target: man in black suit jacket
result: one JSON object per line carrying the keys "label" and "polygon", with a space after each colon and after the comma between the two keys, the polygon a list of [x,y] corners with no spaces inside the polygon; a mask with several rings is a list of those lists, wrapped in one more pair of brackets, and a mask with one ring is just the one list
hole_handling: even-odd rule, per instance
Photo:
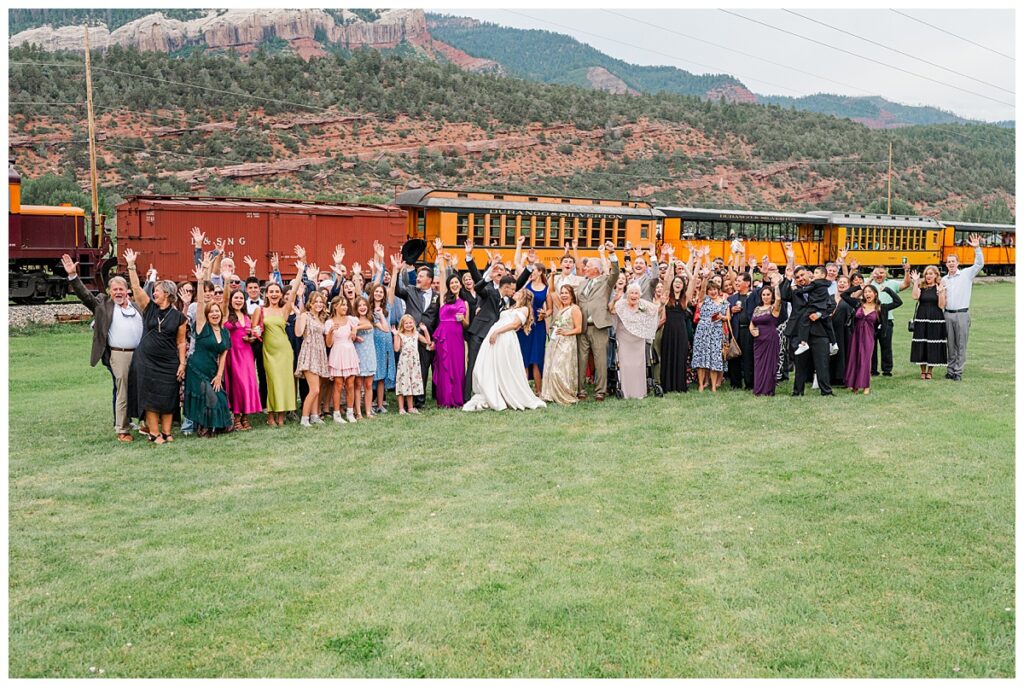
{"label": "man in black suit jacket", "polygon": [[730,326],[742,352],[742,356],[728,361],[728,372],[731,387],[752,389],[754,382],[753,338],[748,329],[754,310],[759,304],[760,292],[751,289],[752,279],[749,273],[743,271],[736,279],[736,292],[728,297],[730,317]]}
{"label": "man in black suit jacket", "polygon": [[120,442],[132,442],[130,422],[133,413],[129,410],[130,386],[130,370],[134,352],[140,343],[143,331],[142,315],[129,298],[127,281],[118,275],[111,279],[108,285],[109,294],[93,295],[82,282],[77,273],[78,264],[66,253],[62,258],[62,264],[70,282],[71,288],[86,307],[94,314],[93,335],[90,363],[93,368],[100,360],[111,373],[113,381],[113,402],[114,428]]}
{"label": "man in black suit jacket", "polygon": [[472,382],[473,371],[479,350],[490,329],[500,316],[501,311],[510,306],[512,295],[526,285],[533,266],[528,266],[515,282],[503,281],[507,274],[504,265],[498,262],[490,266],[489,280],[485,280],[473,259],[472,253],[474,245],[470,239],[465,244],[467,267],[475,283],[474,288],[478,297],[478,312],[473,314],[468,331],[468,360],[464,390],[464,398],[468,400],[473,395]]}
{"label": "man in black suit jacket", "polygon": [[[796,368],[792,396],[803,396],[805,384],[816,374],[820,392],[824,396],[833,395],[830,383],[829,350],[829,338],[819,312],[813,312],[810,316],[811,323],[809,340],[810,352],[800,356],[794,356]],[[806,294],[793,294],[795,289],[809,284],[813,276],[811,271],[805,267],[799,267],[794,270],[793,280],[784,279],[780,285],[780,294],[782,299],[791,303],[792,309],[784,332],[790,342],[792,356],[797,343],[796,329],[804,310],[808,307]]]}
{"label": "man in black suit jacket", "polygon": [[[392,263],[394,272],[393,281],[395,288],[395,295],[403,300],[406,305],[405,313],[413,317],[418,331],[422,324],[432,335],[438,324],[440,305],[439,295],[432,289],[433,275],[431,268],[422,266],[416,270],[415,288],[407,287],[409,267],[400,256],[392,256]],[[419,346],[420,365],[424,391],[427,387],[427,381],[434,354],[433,345],[428,346],[420,341]],[[414,397],[414,406],[421,409],[425,402],[425,394]]]}

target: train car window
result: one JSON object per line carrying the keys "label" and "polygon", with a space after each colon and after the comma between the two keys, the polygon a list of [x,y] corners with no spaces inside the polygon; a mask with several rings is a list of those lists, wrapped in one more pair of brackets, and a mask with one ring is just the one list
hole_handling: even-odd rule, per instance
{"label": "train car window", "polygon": [[525,237],[524,246],[529,247],[533,245],[532,224],[532,217],[522,216],[520,219],[519,237]]}
{"label": "train car window", "polygon": [[501,242],[503,238],[501,230],[501,215],[491,214],[488,220],[490,241],[492,242],[496,241]]}
{"label": "train car window", "polygon": [[[626,241],[626,221],[623,219],[616,219],[614,223],[615,224],[616,238],[617,245],[624,246]],[[641,238],[644,239],[648,238],[646,230],[648,225],[644,224],[642,227]]]}
{"label": "train car window", "polygon": [[[649,239],[649,224],[643,222],[640,226],[640,239]],[[623,246],[625,245],[624,230],[622,233],[623,238],[620,241]]]}
{"label": "train car window", "polygon": [[425,237],[426,225],[425,211],[416,211],[417,219],[417,224],[416,222],[418,236]]}
{"label": "train car window", "polygon": [[560,245],[561,239],[561,228],[562,218],[558,217],[552,217],[550,220],[550,245],[557,247]]}
{"label": "train car window", "polygon": [[461,192],[457,193],[457,195],[458,198],[467,198],[469,197],[467,193]]}
{"label": "train car window", "polygon": [[473,241],[479,245],[487,245],[485,230],[485,216],[482,214],[473,214]]}
{"label": "train car window", "polygon": [[538,202],[538,197],[528,197],[528,201],[531,202]]}
{"label": "train car window", "polygon": [[467,213],[458,213],[456,217],[456,243],[462,245],[469,237],[468,233],[469,221],[469,217]]}
{"label": "train car window", "polygon": [[496,194],[493,197],[494,200],[504,200],[504,195]]}
{"label": "train car window", "polygon": [[823,228],[820,226],[813,226],[812,232],[813,240],[820,243],[823,239]]}
{"label": "train car window", "polygon": [[500,216],[503,223],[504,231],[504,245],[509,246],[514,246],[516,239],[516,227],[514,218],[507,216]]}
{"label": "train car window", "polygon": [[548,218],[542,217],[536,217],[536,241],[535,245],[539,247],[547,245],[547,224]]}

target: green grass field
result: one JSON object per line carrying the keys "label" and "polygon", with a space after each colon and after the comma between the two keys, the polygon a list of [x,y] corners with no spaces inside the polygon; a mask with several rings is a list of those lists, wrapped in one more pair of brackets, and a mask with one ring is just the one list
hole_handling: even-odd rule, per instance
{"label": "green grass field", "polygon": [[738,391],[492,415],[433,410],[417,418],[393,414],[357,425],[256,430],[211,440],[181,439],[173,445],[117,444],[110,429],[110,375],[88,367],[89,330],[77,325],[10,338],[9,673],[15,677],[266,677],[671,676],[1014,677],[1014,296],[1012,283],[975,287],[969,359],[963,383],[919,380],[909,361],[908,306],[897,311],[897,377],[877,380],[872,395],[760,399]]}

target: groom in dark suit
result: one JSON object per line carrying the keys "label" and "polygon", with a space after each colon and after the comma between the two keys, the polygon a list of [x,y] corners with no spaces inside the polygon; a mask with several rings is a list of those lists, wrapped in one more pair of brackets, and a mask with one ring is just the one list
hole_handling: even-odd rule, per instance
{"label": "groom in dark suit", "polygon": [[[432,288],[433,277],[432,270],[424,265],[416,270],[415,289],[407,286],[409,268],[404,259],[399,260],[397,256],[392,258],[392,263],[395,273],[394,278],[396,296],[404,301],[406,305],[405,313],[413,317],[418,331],[422,323],[432,335],[439,321],[440,297]],[[427,389],[427,380],[434,354],[433,350],[420,341],[419,346],[420,365],[424,391]],[[425,403],[425,394],[414,397],[415,408],[421,408]]]}
{"label": "groom in dark suit", "polygon": [[511,306],[511,299],[514,293],[525,286],[530,276],[532,266],[527,266],[517,280],[508,274],[504,266],[499,261],[490,266],[489,280],[485,280],[479,269],[474,262],[472,253],[474,245],[471,240],[466,240],[465,245],[467,267],[475,283],[474,289],[478,296],[478,312],[472,316],[469,329],[468,352],[468,360],[464,390],[464,398],[469,399],[473,396],[472,381],[473,371],[480,348],[491,327],[498,321],[501,311]]}

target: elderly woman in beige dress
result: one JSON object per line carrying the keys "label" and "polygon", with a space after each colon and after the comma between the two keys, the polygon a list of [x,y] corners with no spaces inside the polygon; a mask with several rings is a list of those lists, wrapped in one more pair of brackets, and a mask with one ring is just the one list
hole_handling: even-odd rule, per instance
{"label": "elderly woman in beige dress", "polygon": [[662,304],[641,299],[641,287],[635,281],[625,289],[625,295],[618,293],[609,307],[615,318],[615,330],[619,370],[618,375],[624,399],[639,399],[646,397],[647,387],[646,360],[646,345],[654,339],[659,321]]}
{"label": "elderly woman in beige dress", "polygon": [[548,341],[545,353],[543,382],[540,396],[543,400],[564,405],[577,403],[578,375],[577,337],[582,330],[583,320],[582,311],[578,305],[574,288],[568,284],[564,284],[559,288],[557,297],[553,299],[555,316],[547,319],[548,333]]}

